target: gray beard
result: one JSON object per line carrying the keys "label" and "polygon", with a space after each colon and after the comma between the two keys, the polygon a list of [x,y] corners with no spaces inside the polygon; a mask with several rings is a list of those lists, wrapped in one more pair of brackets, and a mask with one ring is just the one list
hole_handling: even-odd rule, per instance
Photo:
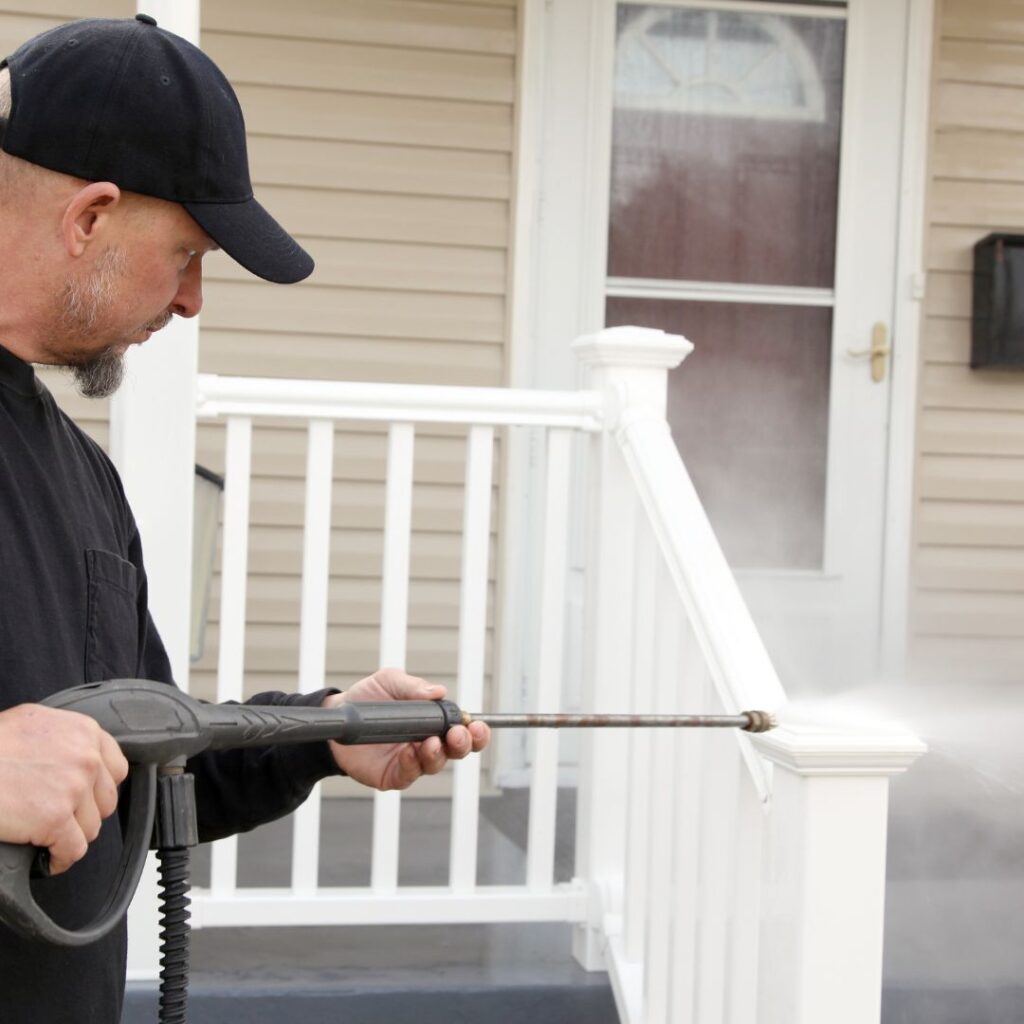
{"label": "gray beard", "polygon": [[[101,311],[109,307],[117,282],[126,274],[127,258],[123,250],[111,249],[104,253],[94,273],[86,281],[68,278],[60,298],[60,308],[55,332],[59,344],[65,345],[68,339],[88,338],[94,331],[101,317]],[[72,374],[77,390],[86,398],[106,398],[113,394],[121,384],[124,376],[124,346],[116,343],[95,352],[65,354],[63,364]]]}
{"label": "gray beard", "polygon": [[109,347],[97,353],[88,360],[67,367],[72,374],[76,388],[85,398],[98,399],[107,398],[117,391],[123,380],[124,374],[124,352],[114,347]]}

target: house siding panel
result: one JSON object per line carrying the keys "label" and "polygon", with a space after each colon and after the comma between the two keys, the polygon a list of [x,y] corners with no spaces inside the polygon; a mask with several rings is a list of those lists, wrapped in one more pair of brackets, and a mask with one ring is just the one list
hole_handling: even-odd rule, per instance
{"label": "house siding panel", "polygon": [[509,56],[514,54],[516,42],[516,15],[514,3],[476,7],[433,0],[304,0],[286,5],[243,4],[238,0],[203,0],[203,30],[315,40],[328,40],[377,46],[397,46],[420,50],[437,50]]}
{"label": "house siding panel", "polygon": [[1019,4],[1003,0],[938,0],[927,246],[928,282],[922,333],[917,442],[916,491],[910,620],[910,662],[923,675],[963,675],[977,681],[1019,679],[1024,650],[1024,379],[1019,372],[969,369],[973,244],[992,231],[1024,230],[1024,18]]}
{"label": "house siding panel", "polygon": [[943,39],[960,40],[976,40],[988,43],[1013,42],[1024,43],[1024,21],[1020,16],[1020,4],[1013,0],[940,0],[942,20],[941,26]]}
{"label": "house siding panel", "polygon": [[[232,81],[245,111],[253,182],[260,199],[314,254],[318,270],[310,282],[287,289],[257,281],[219,252],[206,258],[199,370],[221,374],[491,386],[505,384],[518,14],[516,0],[299,0],[286,5],[250,5],[238,0],[203,0],[201,43]],[[306,431],[291,422],[260,424],[254,438],[246,665],[246,690],[296,686]],[[344,424],[337,430],[329,596],[328,683],[343,687],[377,667],[386,435],[382,426]],[[452,684],[456,667],[465,431],[430,428],[417,436],[411,561],[409,669]],[[135,3],[109,0],[52,0],[43,17],[25,6],[0,8],[0,43],[7,53],[28,37],[71,17],[133,15]],[[45,374],[60,403],[103,445],[108,441],[109,403],[83,400],[58,371]],[[219,581],[214,579],[205,657],[193,671],[193,692],[212,696],[217,658]],[[197,459],[214,470],[223,471],[223,428],[205,422],[199,426]],[[492,526],[492,567],[496,545],[496,514]]]}
{"label": "house siding panel", "polygon": [[923,548],[919,554],[917,566],[917,579],[923,591],[954,592],[1024,592],[1024,549],[1010,550],[993,547],[936,546]]}
{"label": "house siding panel", "polygon": [[[506,305],[512,190],[516,25],[516,3],[474,5],[422,0],[305,0],[282,7],[242,5],[241,0],[203,0],[202,43],[233,81],[246,114],[253,179],[260,197],[314,254],[319,269],[310,283],[284,290],[255,281],[220,253],[208,259],[207,310],[203,318],[201,370],[217,373],[495,386],[505,383]],[[293,425],[274,424],[258,429],[254,445],[246,665],[248,687],[294,686],[297,661],[305,435]],[[380,427],[347,425],[336,436],[327,668],[329,684],[344,686],[377,667],[386,437]],[[415,672],[454,683],[461,546],[464,432],[432,428],[417,436],[407,665]],[[207,653],[194,675],[197,688],[210,687],[217,648],[217,603],[212,599]],[[199,431],[200,456],[218,468],[219,430],[210,424]]]}
{"label": "house siding panel", "polygon": [[308,88],[319,79],[331,90],[343,89],[353,94],[373,94],[509,104],[514,97],[513,56],[432,50],[413,50],[398,46],[366,45],[350,42],[230,34],[238,27],[233,26],[225,32],[208,27],[203,39],[204,48],[236,85],[262,85],[275,87]]}

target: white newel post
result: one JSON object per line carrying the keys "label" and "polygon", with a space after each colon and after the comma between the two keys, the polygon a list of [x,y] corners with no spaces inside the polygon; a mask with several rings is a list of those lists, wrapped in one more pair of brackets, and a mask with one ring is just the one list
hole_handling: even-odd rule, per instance
{"label": "white newel post", "polygon": [[[574,341],[572,349],[588,372],[585,386],[605,395],[605,429],[595,437],[589,455],[588,545],[583,682],[583,708],[598,714],[625,711],[631,692],[632,643],[628,634],[632,617],[634,576],[634,520],[638,501],[613,432],[625,416],[665,416],[668,370],[677,366],[693,347],[683,338],[652,329],[616,326]],[[627,816],[626,746],[609,730],[586,730],[581,742],[577,816],[577,876],[587,883],[594,913],[621,914]],[[602,922],[593,918],[575,929],[574,956],[589,970],[604,969]]]}
{"label": "white newel post", "polygon": [[927,749],[918,738],[904,733],[842,734],[783,728],[752,738],[758,751],[775,764],[767,839],[758,998],[760,1024],[876,1024],[880,1020],[887,820],[889,777],[904,771]]}
{"label": "white newel post", "polygon": [[[195,383],[198,360],[198,321],[176,318],[147,344],[133,350],[127,360],[126,380],[111,402],[110,453],[120,473],[143,539],[152,613],[170,657],[175,678],[184,689],[188,687],[195,433]],[[128,974],[131,979],[154,979],[159,972],[156,867],[151,856],[129,914]],[[200,0],[139,0],[136,10],[155,16],[160,26],[198,44]]]}

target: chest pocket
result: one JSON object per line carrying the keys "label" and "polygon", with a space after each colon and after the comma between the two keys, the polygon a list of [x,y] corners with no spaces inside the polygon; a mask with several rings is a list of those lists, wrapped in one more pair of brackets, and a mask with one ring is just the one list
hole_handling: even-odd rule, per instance
{"label": "chest pocket", "polygon": [[88,588],[85,678],[87,682],[96,682],[114,678],[130,678],[136,674],[138,662],[138,648],[137,573],[134,565],[115,554],[101,550],[86,550]]}

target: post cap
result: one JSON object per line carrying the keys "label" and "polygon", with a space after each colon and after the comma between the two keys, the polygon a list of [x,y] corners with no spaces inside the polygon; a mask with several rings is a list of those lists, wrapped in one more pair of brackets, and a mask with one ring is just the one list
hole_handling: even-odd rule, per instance
{"label": "post cap", "polygon": [[693,349],[693,345],[683,336],[670,334],[658,329],[630,326],[618,326],[605,329],[579,338],[572,343],[572,349],[582,364],[591,367],[617,366],[668,370],[677,367]]}
{"label": "post cap", "polygon": [[923,741],[911,733],[898,729],[873,731],[816,729],[802,726],[785,726],[766,733],[751,736],[751,742],[761,755],[798,775],[809,776],[888,776],[904,773],[928,748]]}

